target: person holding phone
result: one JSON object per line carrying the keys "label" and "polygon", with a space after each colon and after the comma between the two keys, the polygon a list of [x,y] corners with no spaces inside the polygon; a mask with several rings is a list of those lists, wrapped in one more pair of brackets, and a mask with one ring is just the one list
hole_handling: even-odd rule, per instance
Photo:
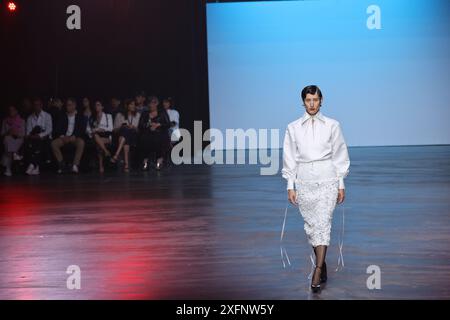
{"label": "person holding phone", "polygon": [[129,173],[129,154],[130,146],[135,146],[137,143],[138,128],[141,114],[137,112],[136,107],[135,101],[131,99],[127,99],[125,102],[125,107],[126,109],[125,114],[121,113],[117,113],[114,123],[114,129],[118,131],[119,138],[118,141],[118,147],[114,155],[111,159],[111,163],[116,163],[120,154],[123,149],[124,153],[124,171]]}

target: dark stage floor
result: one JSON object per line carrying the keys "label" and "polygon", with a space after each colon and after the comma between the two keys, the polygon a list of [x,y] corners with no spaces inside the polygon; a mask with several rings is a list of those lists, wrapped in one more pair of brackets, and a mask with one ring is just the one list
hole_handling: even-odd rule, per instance
{"label": "dark stage floor", "polygon": [[[351,165],[349,177],[346,181],[347,195],[345,204],[337,207],[328,259],[329,269],[337,266],[338,248],[337,243],[342,211],[345,206],[344,269],[338,272],[330,271],[328,284],[319,296],[312,296],[309,291],[309,248],[306,242],[301,219],[296,208],[290,207],[283,245],[289,255],[291,266],[283,267],[280,252],[280,231],[286,203],[285,183],[281,176],[260,176],[258,165],[177,166],[157,172],[110,173],[102,177],[96,174],[59,176],[50,174],[34,177],[20,176],[0,179],[0,299],[164,299],[168,298],[329,299],[392,299],[397,298],[450,299],[450,265],[450,146],[425,147],[378,147],[350,148]],[[81,290],[66,289],[66,267],[77,264],[81,269]],[[381,270],[381,290],[369,290],[366,285],[368,265],[378,265]]]}

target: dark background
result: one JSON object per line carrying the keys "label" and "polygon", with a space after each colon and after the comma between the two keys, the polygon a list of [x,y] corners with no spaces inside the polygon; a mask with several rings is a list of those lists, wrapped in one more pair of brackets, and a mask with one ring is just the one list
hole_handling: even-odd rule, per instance
{"label": "dark background", "polygon": [[[8,103],[19,105],[23,97],[39,96],[45,99],[56,96],[64,99],[70,96],[76,97],[79,101],[84,97],[104,99],[107,106],[112,95],[122,98],[133,97],[138,90],[145,90],[147,95],[155,94],[161,97],[169,95],[174,97],[181,116],[181,127],[192,130],[194,120],[203,120],[203,130],[209,128],[206,29],[206,0],[55,0],[15,1],[19,6],[15,13],[10,13],[6,7],[7,1],[0,0],[1,56],[1,87],[0,108],[4,111]],[[81,7],[81,30],[70,30],[66,29],[67,6],[75,4]]]}

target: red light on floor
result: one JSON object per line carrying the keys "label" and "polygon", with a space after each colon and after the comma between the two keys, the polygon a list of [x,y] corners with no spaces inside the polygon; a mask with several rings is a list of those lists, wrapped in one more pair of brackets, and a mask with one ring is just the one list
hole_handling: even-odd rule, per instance
{"label": "red light on floor", "polygon": [[17,5],[13,2],[8,2],[7,6],[10,12],[11,11],[15,11],[17,9]]}

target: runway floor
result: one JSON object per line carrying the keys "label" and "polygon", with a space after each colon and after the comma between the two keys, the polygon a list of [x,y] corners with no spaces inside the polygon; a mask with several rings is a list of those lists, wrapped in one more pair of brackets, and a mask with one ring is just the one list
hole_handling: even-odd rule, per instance
{"label": "runway floor", "polygon": [[[306,242],[301,218],[296,208],[289,207],[285,237],[282,244],[288,255],[291,265],[283,266],[280,250],[280,232],[286,204],[285,182],[280,175],[260,176],[258,165],[194,165],[174,166],[160,171],[122,173],[66,175],[47,174],[36,177],[20,176],[0,179],[0,299],[450,299],[450,146],[412,147],[370,147],[350,148],[351,168],[346,183],[346,202],[336,208],[331,244],[327,258],[330,271],[328,284],[319,296],[309,292],[310,249]],[[77,264],[81,270],[81,290],[68,290],[66,268]],[[381,289],[368,290],[366,283],[369,265],[377,265],[381,271]],[[331,270],[337,266],[339,236],[344,211],[345,215],[344,246],[343,250],[345,267],[338,272]]]}

